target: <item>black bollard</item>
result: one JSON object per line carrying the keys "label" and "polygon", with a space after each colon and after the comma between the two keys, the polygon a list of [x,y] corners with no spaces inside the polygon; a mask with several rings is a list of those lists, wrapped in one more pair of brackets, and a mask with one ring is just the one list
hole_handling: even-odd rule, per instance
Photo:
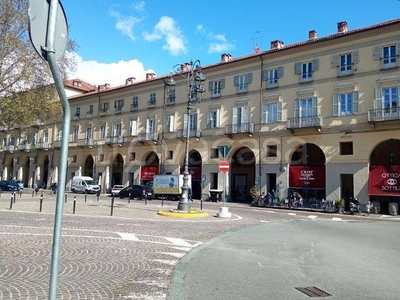
{"label": "black bollard", "polygon": [[76,196],[74,196],[73,203],[73,214],[75,214],[76,206]]}
{"label": "black bollard", "polygon": [[39,211],[42,212],[43,200],[43,192],[40,196],[40,207]]}
{"label": "black bollard", "polygon": [[19,191],[20,199],[22,196],[22,189],[20,189]]}
{"label": "black bollard", "polygon": [[164,203],[164,198],[162,198],[162,203],[161,201],[162,208]]}
{"label": "black bollard", "polygon": [[65,194],[65,201],[64,199],[65,203],[67,203],[67,201],[68,195],[66,191]]}
{"label": "black bollard", "polygon": [[111,216],[113,216],[114,201],[114,195],[112,195],[111,204]]}
{"label": "black bollard", "polygon": [[97,202],[98,200],[99,202],[100,192],[99,190],[96,194],[97,198]]}
{"label": "black bollard", "polygon": [[11,211],[13,204],[14,201],[13,198],[13,194],[11,194],[10,208]]}
{"label": "black bollard", "polygon": [[145,195],[145,205],[147,205],[147,197]]}
{"label": "black bollard", "polygon": [[13,192],[13,201],[15,204],[16,198],[16,192]]}
{"label": "black bollard", "polygon": [[200,211],[201,210],[203,210],[203,200],[201,199]]}
{"label": "black bollard", "polygon": [[34,197],[34,190],[32,190],[32,197]]}
{"label": "black bollard", "polygon": [[86,203],[87,201],[87,193],[85,192],[84,202]]}

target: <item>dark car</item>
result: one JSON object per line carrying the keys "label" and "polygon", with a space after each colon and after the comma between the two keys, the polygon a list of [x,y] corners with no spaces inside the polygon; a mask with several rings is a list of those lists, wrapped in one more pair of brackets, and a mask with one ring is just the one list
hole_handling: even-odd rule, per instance
{"label": "dark car", "polygon": [[126,197],[132,199],[136,199],[134,198],[141,199],[145,199],[146,196],[148,200],[149,199],[153,199],[154,195],[153,190],[150,188],[146,186],[142,185],[131,185],[127,187],[126,187],[119,192],[118,196],[122,199]]}
{"label": "dark car", "polygon": [[1,180],[0,183],[0,189],[3,191],[19,191],[20,189],[19,185],[14,181],[10,180]]}

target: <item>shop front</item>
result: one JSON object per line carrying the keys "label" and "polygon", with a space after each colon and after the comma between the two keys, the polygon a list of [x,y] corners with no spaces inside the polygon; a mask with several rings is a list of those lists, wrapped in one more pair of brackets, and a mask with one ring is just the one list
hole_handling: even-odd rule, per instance
{"label": "shop front", "polygon": [[151,187],[153,186],[153,181],[154,175],[158,175],[159,173],[159,167],[151,166],[145,166],[141,168],[141,184],[144,185]]}

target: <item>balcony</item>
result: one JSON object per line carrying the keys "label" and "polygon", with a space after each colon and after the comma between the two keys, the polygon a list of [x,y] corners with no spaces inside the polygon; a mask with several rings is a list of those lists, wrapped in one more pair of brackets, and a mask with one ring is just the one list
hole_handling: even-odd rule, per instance
{"label": "balcony", "polygon": [[8,130],[6,126],[0,126],[0,132],[7,133],[7,129]]}
{"label": "balcony", "polygon": [[148,102],[148,108],[154,108],[156,105],[156,101],[155,100],[151,100],[149,101]]}
{"label": "balcony", "polygon": [[[190,138],[194,138],[199,139],[201,136],[201,129],[190,129],[189,132],[189,136]],[[177,131],[177,138],[186,138],[187,136],[187,129],[182,129]]]}
{"label": "balcony", "polygon": [[13,145],[4,145],[3,147],[3,151],[12,153],[15,149],[15,146]]}
{"label": "balcony", "polygon": [[80,114],[76,113],[75,115],[74,113],[73,120],[80,120]]}
{"label": "balcony", "polygon": [[176,102],[175,97],[171,97],[171,96],[167,98],[166,105],[174,105]]}
{"label": "balcony", "polygon": [[18,145],[18,150],[20,151],[24,151],[29,152],[31,150],[32,146],[30,143],[24,142],[23,143]]}
{"label": "balcony", "polygon": [[287,121],[286,128],[292,132],[295,129],[312,128],[316,128],[320,130],[323,125],[323,118],[320,116],[306,116],[308,117],[304,117],[288,118]]}
{"label": "balcony", "polygon": [[59,141],[54,141],[53,144],[54,148],[61,148],[61,143],[63,142]]}
{"label": "balcony", "polygon": [[239,134],[244,134],[242,133],[249,134],[253,134],[254,132],[254,123],[244,123],[240,124],[230,124],[225,127],[225,133],[226,135]]}
{"label": "balcony", "polygon": [[115,145],[122,146],[122,145],[124,142],[124,137],[122,136],[110,136],[112,137],[107,137],[105,141],[106,144],[112,146],[110,145]]}
{"label": "balcony", "polygon": [[400,120],[400,113],[399,108],[395,107],[391,107],[393,108],[375,109],[369,109],[368,112],[368,121],[369,123],[382,122],[387,121]]}
{"label": "balcony", "polygon": [[131,103],[131,107],[130,110],[133,111],[139,110],[138,109],[138,104],[136,103],[132,104]]}
{"label": "balcony", "polygon": [[48,142],[41,142],[36,144],[35,143],[35,148],[38,149],[48,150],[49,146],[50,148],[50,143]]}
{"label": "balcony", "polygon": [[122,106],[119,106],[115,107],[115,114],[123,113],[122,112],[123,107]]}
{"label": "balcony", "polygon": [[99,116],[106,116],[107,114],[107,109],[100,109],[99,114]]}
{"label": "balcony", "polygon": [[93,117],[93,112],[89,112],[91,111],[87,112],[86,117],[88,119],[92,119]]}
{"label": "balcony", "polygon": [[93,139],[91,138],[87,138],[83,139],[78,139],[77,144],[78,147],[82,147],[82,148],[86,147],[93,148]]}
{"label": "balcony", "polygon": [[140,133],[137,138],[139,142],[143,142],[150,141],[157,142],[158,138],[158,133],[148,132],[150,133]]}

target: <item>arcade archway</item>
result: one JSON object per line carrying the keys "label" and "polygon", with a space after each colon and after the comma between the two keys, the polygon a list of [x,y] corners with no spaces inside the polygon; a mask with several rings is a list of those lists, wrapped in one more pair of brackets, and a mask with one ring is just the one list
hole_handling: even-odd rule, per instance
{"label": "arcade archway", "polygon": [[[118,184],[122,185],[123,174],[123,170],[124,162],[123,158],[121,154],[117,154],[114,159],[113,162],[112,171],[111,186]],[[93,173],[93,168],[92,171]]]}
{"label": "arcade archway", "polygon": [[159,173],[159,158],[157,154],[153,151],[146,156],[146,157],[144,166],[141,169],[141,184],[146,185],[152,187],[154,175],[158,175]]}
{"label": "arcade archway", "polygon": [[239,202],[251,202],[250,189],[254,186],[255,182],[255,156],[253,152],[250,148],[246,147],[241,147],[233,153],[231,164],[231,180],[232,184],[230,188],[231,189],[232,201]]}
{"label": "arcade archway", "polygon": [[86,159],[85,161],[83,174],[84,176],[88,176],[94,178],[93,176],[94,174],[94,160],[92,156],[93,155],[89,155]]}

